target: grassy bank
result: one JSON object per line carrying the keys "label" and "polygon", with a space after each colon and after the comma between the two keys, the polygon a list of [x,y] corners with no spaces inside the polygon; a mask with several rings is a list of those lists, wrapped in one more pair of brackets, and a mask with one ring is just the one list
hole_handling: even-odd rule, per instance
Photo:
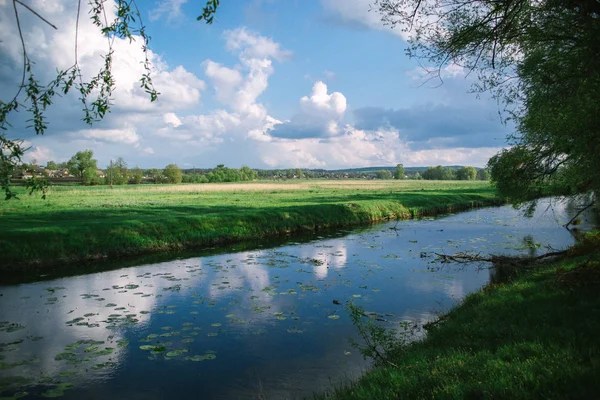
{"label": "grassy bank", "polygon": [[504,284],[491,285],[467,297],[464,302],[431,327],[427,339],[414,344],[391,358],[398,368],[374,368],[359,381],[319,398],[336,399],[532,399],[585,399],[598,398],[600,391],[600,298],[600,255],[597,250],[584,256],[578,255],[557,263],[548,263],[541,269],[525,273]]}
{"label": "grassy bank", "polygon": [[347,226],[394,218],[409,218],[420,215],[461,210],[497,202],[492,188],[485,182],[369,181],[308,181],[291,183],[263,183],[196,185],[152,185],[116,187],[54,187],[46,200],[22,194],[21,200],[0,201],[0,272],[40,269],[53,265],[63,266],[76,262],[227,243],[297,232]]}

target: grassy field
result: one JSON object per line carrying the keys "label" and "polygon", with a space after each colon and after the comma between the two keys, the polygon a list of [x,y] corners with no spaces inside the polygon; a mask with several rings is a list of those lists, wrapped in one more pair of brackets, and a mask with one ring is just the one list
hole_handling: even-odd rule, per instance
{"label": "grassy field", "polygon": [[596,252],[572,258],[556,264],[547,263],[543,268],[519,276],[507,283],[491,285],[467,297],[463,303],[430,328],[426,340],[411,345],[402,352],[391,356],[391,360],[397,367],[378,367],[368,372],[361,380],[316,398],[321,399],[530,399],[587,399],[598,398],[600,393],[600,298],[600,253]]}
{"label": "grassy field", "polygon": [[295,181],[288,183],[267,183],[180,185],[148,185],[113,187],[53,187],[46,200],[23,193],[20,200],[0,201],[0,271],[23,271],[70,264],[83,261],[143,254],[159,251],[208,246],[302,231],[306,232],[396,218],[406,218],[498,203],[488,182],[384,181]]}

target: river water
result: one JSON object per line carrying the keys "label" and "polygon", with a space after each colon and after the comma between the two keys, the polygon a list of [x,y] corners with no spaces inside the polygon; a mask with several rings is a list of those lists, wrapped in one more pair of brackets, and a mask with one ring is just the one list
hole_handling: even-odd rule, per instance
{"label": "river water", "polygon": [[549,249],[562,249],[575,243],[573,235],[560,225],[569,220],[569,208],[557,203],[549,209],[545,200],[531,220],[508,206],[482,209],[437,218],[392,222],[351,231],[337,232],[327,237],[314,237],[303,243],[289,242],[278,247],[180,259],[46,281],[0,287],[0,396],[32,398],[59,397],[67,399],[139,399],[200,398],[204,399],[301,398],[359,376],[369,365],[348,342],[357,336],[343,305],[347,300],[385,316],[385,326],[393,328],[405,320],[421,324],[431,320],[494,278],[494,271],[482,265],[455,265],[439,263],[433,253],[478,252],[484,254],[541,254]]}

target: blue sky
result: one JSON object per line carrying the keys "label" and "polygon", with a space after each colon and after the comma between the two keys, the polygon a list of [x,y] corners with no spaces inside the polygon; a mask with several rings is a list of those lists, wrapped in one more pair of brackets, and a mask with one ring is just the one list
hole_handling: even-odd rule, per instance
{"label": "blue sky", "polygon": [[[212,26],[195,21],[203,2],[180,0],[139,1],[150,36],[155,85],[162,94],[156,104],[150,104],[137,87],[141,71],[139,46],[122,41],[116,43],[114,69],[117,87],[112,114],[92,127],[82,124],[77,97],[62,98],[48,111],[49,131],[41,138],[25,128],[24,115],[13,116],[9,137],[25,139],[32,147],[27,157],[42,164],[50,160],[65,161],[78,150],[92,149],[101,166],[120,156],[132,166],[151,168],[176,163],[182,167],[211,167],[223,163],[234,168],[245,164],[253,168],[338,168],[403,164],[407,166],[448,165],[459,164],[481,166],[504,145],[511,128],[501,124],[497,104],[489,98],[468,93],[474,78],[456,65],[443,66],[444,83],[429,81],[418,61],[405,56],[406,43],[401,31],[384,28],[375,11],[369,11],[369,0],[223,0]],[[53,70],[67,67],[73,56],[75,14],[68,0],[30,0],[32,6],[60,28],[54,32],[34,18],[24,17],[25,37],[39,77],[49,79]],[[16,87],[20,57],[11,2],[0,0],[0,36],[12,39],[0,41],[0,93],[5,102]],[[106,48],[105,41],[88,20],[80,24],[80,61],[89,75],[98,68]]]}

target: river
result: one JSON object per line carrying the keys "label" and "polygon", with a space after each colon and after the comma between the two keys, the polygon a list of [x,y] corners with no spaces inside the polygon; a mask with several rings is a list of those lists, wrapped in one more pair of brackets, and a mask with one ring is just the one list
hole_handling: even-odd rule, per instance
{"label": "river", "polygon": [[348,339],[358,337],[343,304],[348,301],[385,316],[385,325],[393,329],[405,320],[420,324],[432,320],[490,281],[496,273],[485,265],[440,264],[433,253],[477,252],[484,254],[541,254],[549,249],[562,249],[574,244],[574,236],[562,226],[573,212],[560,203],[548,208],[546,199],[531,219],[524,219],[519,212],[508,206],[481,209],[433,218],[393,222],[316,237],[302,243],[291,240],[281,246],[213,255],[204,255],[31,283],[0,286],[0,396],[23,396],[29,398],[61,397],[67,399],[141,399],[200,398],[204,399],[301,398],[359,376],[368,366]]}

